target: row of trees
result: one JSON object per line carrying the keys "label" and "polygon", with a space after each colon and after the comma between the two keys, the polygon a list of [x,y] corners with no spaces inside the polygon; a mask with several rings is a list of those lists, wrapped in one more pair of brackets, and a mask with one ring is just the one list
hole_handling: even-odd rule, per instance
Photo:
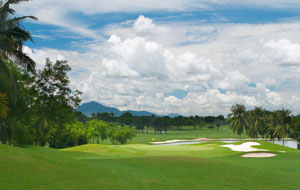
{"label": "row of trees", "polygon": [[127,143],[127,141],[133,138],[136,134],[136,132],[134,128],[129,126],[122,126],[117,123],[108,123],[100,120],[94,119],[95,120],[88,121],[85,126],[87,139],[92,139],[93,143],[96,139],[97,140],[97,144],[100,144],[100,138],[102,142],[103,141],[108,138],[111,140],[112,144],[123,144]]}
{"label": "row of trees", "polygon": [[134,130],[126,126],[111,125],[98,121],[91,121],[86,124],[82,122],[85,117],[79,112],[75,110],[79,105],[81,101],[80,97],[81,92],[77,90],[73,91],[69,88],[70,81],[67,74],[71,69],[66,60],[53,62],[47,59],[44,68],[38,72],[35,67],[36,63],[27,55],[23,51],[23,44],[27,41],[33,41],[30,32],[24,29],[21,23],[24,19],[29,19],[38,20],[34,16],[29,16],[15,17],[15,10],[11,6],[27,0],[8,0],[4,2],[0,0],[0,139],[2,144],[21,145],[25,145],[34,144],[42,146],[48,145],[55,148],[60,148],[78,145],[87,143],[89,139],[99,135],[103,139],[109,137],[113,143],[125,143],[134,136]]}
{"label": "row of trees", "polygon": [[[99,113],[91,115],[91,119],[95,119],[102,120],[108,122],[117,122],[124,125],[128,125],[135,126],[138,131],[144,132],[145,129],[148,134],[150,128],[154,129],[154,133],[162,133],[162,132],[166,133],[170,128],[174,128],[177,130],[181,130],[183,126],[192,126],[195,130],[198,126],[198,128],[202,128],[205,126],[210,125],[218,129],[222,125],[226,124],[225,118],[221,115],[216,117],[214,116],[188,116],[190,117],[179,116],[171,118],[167,116],[162,117],[154,115],[150,116],[135,116],[128,112],[123,113],[120,117],[116,116],[112,113],[106,113]],[[86,118],[87,120],[90,118]]]}
{"label": "row of trees", "polygon": [[47,59],[45,67],[34,75],[31,74],[11,62],[4,62],[6,65],[11,76],[14,80],[16,90],[10,93],[11,88],[10,81],[3,77],[3,73],[0,73],[0,84],[1,88],[0,103],[0,129],[1,135],[0,137],[2,144],[21,145],[33,144],[43,146],[48,145],[54,148],[61,148],[79,145],[88,143],[88,140],[95,137],[103,140],[110,137],[112,144],[123,144],[133,137],[136,131],[125,125],[111,124],[102,121],[94,120],[86,122],[87,118],[74,109],[79,106],[80,100],[80,91],[72,91],[69,87],[69,80],[66,73],[71,70],[66,61],[56,61],[55,63]]}
{"label": "row of trees", "polygon": [[231,108],[231,114],[229,114],[228,120],[230,121],[230,125],[233,131],[239,135],[246,134],[250,137],[255,139],[262,138],[270,139],[272,142],[276,139],[281,140],[282,138],[284,146],[284,137],[290,137],[298,141],[298,147],[300,150],[300,116],[292,116],[292,111],[285,109],[275,111],[271,111],[265,110],[260,107],[256,107],[252,110],[247,111],[244,105],[240,104],[237,104]]}

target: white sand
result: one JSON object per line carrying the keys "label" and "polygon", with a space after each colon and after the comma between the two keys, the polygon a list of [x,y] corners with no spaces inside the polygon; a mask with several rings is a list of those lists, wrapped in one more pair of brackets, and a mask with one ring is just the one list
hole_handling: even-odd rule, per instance
{"label": "white sand", "polygon": [[268,151],[264,149],[259,149],[251,147],[252,146],[256,145],[260,145],[259,143],[255,142],[246,142],[240,145],[236,145],[230,144],[226,145],[222,145],[220,146],[229,148],[234,151],[248,152],[257,151]]}
{"label": "white sand", "polygon": [[242,157],[249,158],[259,158],[272,157],[276,156],[276,154],[270,153],[248,153],[243,155],[242,156]]}
{"label": "white sand", "polygon": [[151,144],[167,144],[179,142],[192,141],[190,140],[166,140],[168,141],[156,142],[151,142]]}

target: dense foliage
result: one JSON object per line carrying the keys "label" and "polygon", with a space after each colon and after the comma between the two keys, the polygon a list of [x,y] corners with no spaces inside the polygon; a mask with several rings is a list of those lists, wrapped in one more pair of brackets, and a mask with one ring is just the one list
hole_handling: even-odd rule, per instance
{"label": "dense foliage", "polygon": [[[42,70],[38,71],[36,75],[32,75],[23,69],[10,62],[5,63],[12,77],[16,79],[16,85],[17,93],[13,94],[15,101],[9,101],[4,93],[9,94],[9,82],[2,72],[0,75],[0,82],[2,86],[0,95],[1,121],[0,125],[1,135],[0,139],[3,144],[20,145],[36,144],[34,145],[44,146],[48,145],[54,148],[61,148],[80,145],[88,143],[88,139],[96,138],[99,144],[99,139],[104,140],[110,137],[112,144],[124,144],[130,139],[135,136],[135,130],[128,126],[96,120],[87,121],[90,119],[75,110],[81,102],[79,90],[72,91],[69,86],[70,81],[67,74],[71,69],[66,61],[56,61],[55,63],[47,59],[45,66]],[[12,100],[12,96],[8,99]]]}
{"label": "dense foliage", "polygon": [[135,126],[138,131],[144,132],[145,128],[147,133],[149,132],[149,129],[153,129],[155,133],[167,133],[168,130],[171,129],[181,130],[183,126],[191,126],[195,129],[200,129],[206,126],[210,126],[212,128],[218,128],[222,125],[226,124],[226,120],[225,120],[224,116],[220,115],[216,117],[214,116],[191,116],[187,117],[181,116],[173,117],[173,118],[166,116],[162,117],[154,115],[150,116],[135,116],[128,112],[123,113],[120,117],[116,116],[112,113],[103,113],[91,114],[91,119],[95,119],[102,120],[108,122],[116,122],[122,125],[128,125]]}
{"label": "dense foliage", "polygon": [[298,148],[300,149],[300,116],[292,116],[292,111],[284,109],[280,110],[272,111],[265,110],[260,107],[256,107],[252,110],[247,111],[244,105],[237,104],[231,108],[231,112],[228,119],[230,121],[230,125],[233,131],[239,135],[246,133],[250,137],[255,139],[262,138],[269,139],[272,141],[276,140],[274,139],[283,140],[283,146],[284,144],[284,138],[289,137],[293,138],[293,139],[297,140],[298,144]]}

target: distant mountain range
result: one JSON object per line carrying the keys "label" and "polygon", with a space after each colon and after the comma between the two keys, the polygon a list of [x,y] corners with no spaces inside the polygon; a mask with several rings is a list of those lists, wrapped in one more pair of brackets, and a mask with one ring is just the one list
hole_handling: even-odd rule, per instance
{"label": "distant mountain range", "polygon": [[[116,108],[110,107],[105,106],[97,102],[92,101],[92,102],[85,103],[76,109],[89,117],[92,113],[103,113],[105,112],[114,113],[114,115],[119,116],[126,112],[128,112],[135,116],[152,116],[152,114],[156,115],[157,116],[162,116],[157,114],[156,114],[146,111],[137,111],[131,110],[121,111]],[[181,115],[174,113],[172,113],[167,116],[172,117],[180,116]]]}

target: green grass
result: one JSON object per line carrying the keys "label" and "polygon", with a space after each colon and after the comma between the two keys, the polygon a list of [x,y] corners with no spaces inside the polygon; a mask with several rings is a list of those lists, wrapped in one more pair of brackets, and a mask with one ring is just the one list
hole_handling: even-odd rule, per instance
{"label": "green grass", "polygon": [[[144,189],[155,190],[163,189],[190,190],[198,189],[213,190],[224,190],[247,189],[264,190],[299,189],[300,183],[300,151],[261,141],[261,145],[257,148],[267,149],[278,155],[272,158],[240,158],[243,153],[231,151],[230,149],[221,147],[222,142],[209,142],[195,145],[163,146],[140,144],[116,145],[96,145],[92,144],[60,150],[38,147],[21,148],[4,145],[0,145],[0,189],[11,190],[92,190],[100,189],[105,190],[140,190]],[[282,153],[277,151],[287,151]]]}
{"label": "green grass", "polygon": [[[221,126],[219,130],[215,129],[211,129],[203,128],[201,131],[200,129],[194,130],[191,127],[187,128],[187,127],[182,130],[170,130],[166,133],[168,134],[161,133],[163,134],[154,133],[153,131],[149,131],[147,134],[145,129],[144,133],[138,132],[136,137],[135,137],[127,143],[131,144],[135,144],[139,143],[147,144],[152,141],[153,137],[157,143],[157,141],[160,141],[171,140],[176,139],[180,139],[193,140],[193,139],[206,137],[207,138],[212,138],[216,139],[223,138],[240,138],[238,134],[233,133],[229,126]],[[108,140],[104,140],[106,141],[100,141],[101,144],[110,144],[112,143]],[[247,138],[247,136],[243,134],[242,138]]]}

